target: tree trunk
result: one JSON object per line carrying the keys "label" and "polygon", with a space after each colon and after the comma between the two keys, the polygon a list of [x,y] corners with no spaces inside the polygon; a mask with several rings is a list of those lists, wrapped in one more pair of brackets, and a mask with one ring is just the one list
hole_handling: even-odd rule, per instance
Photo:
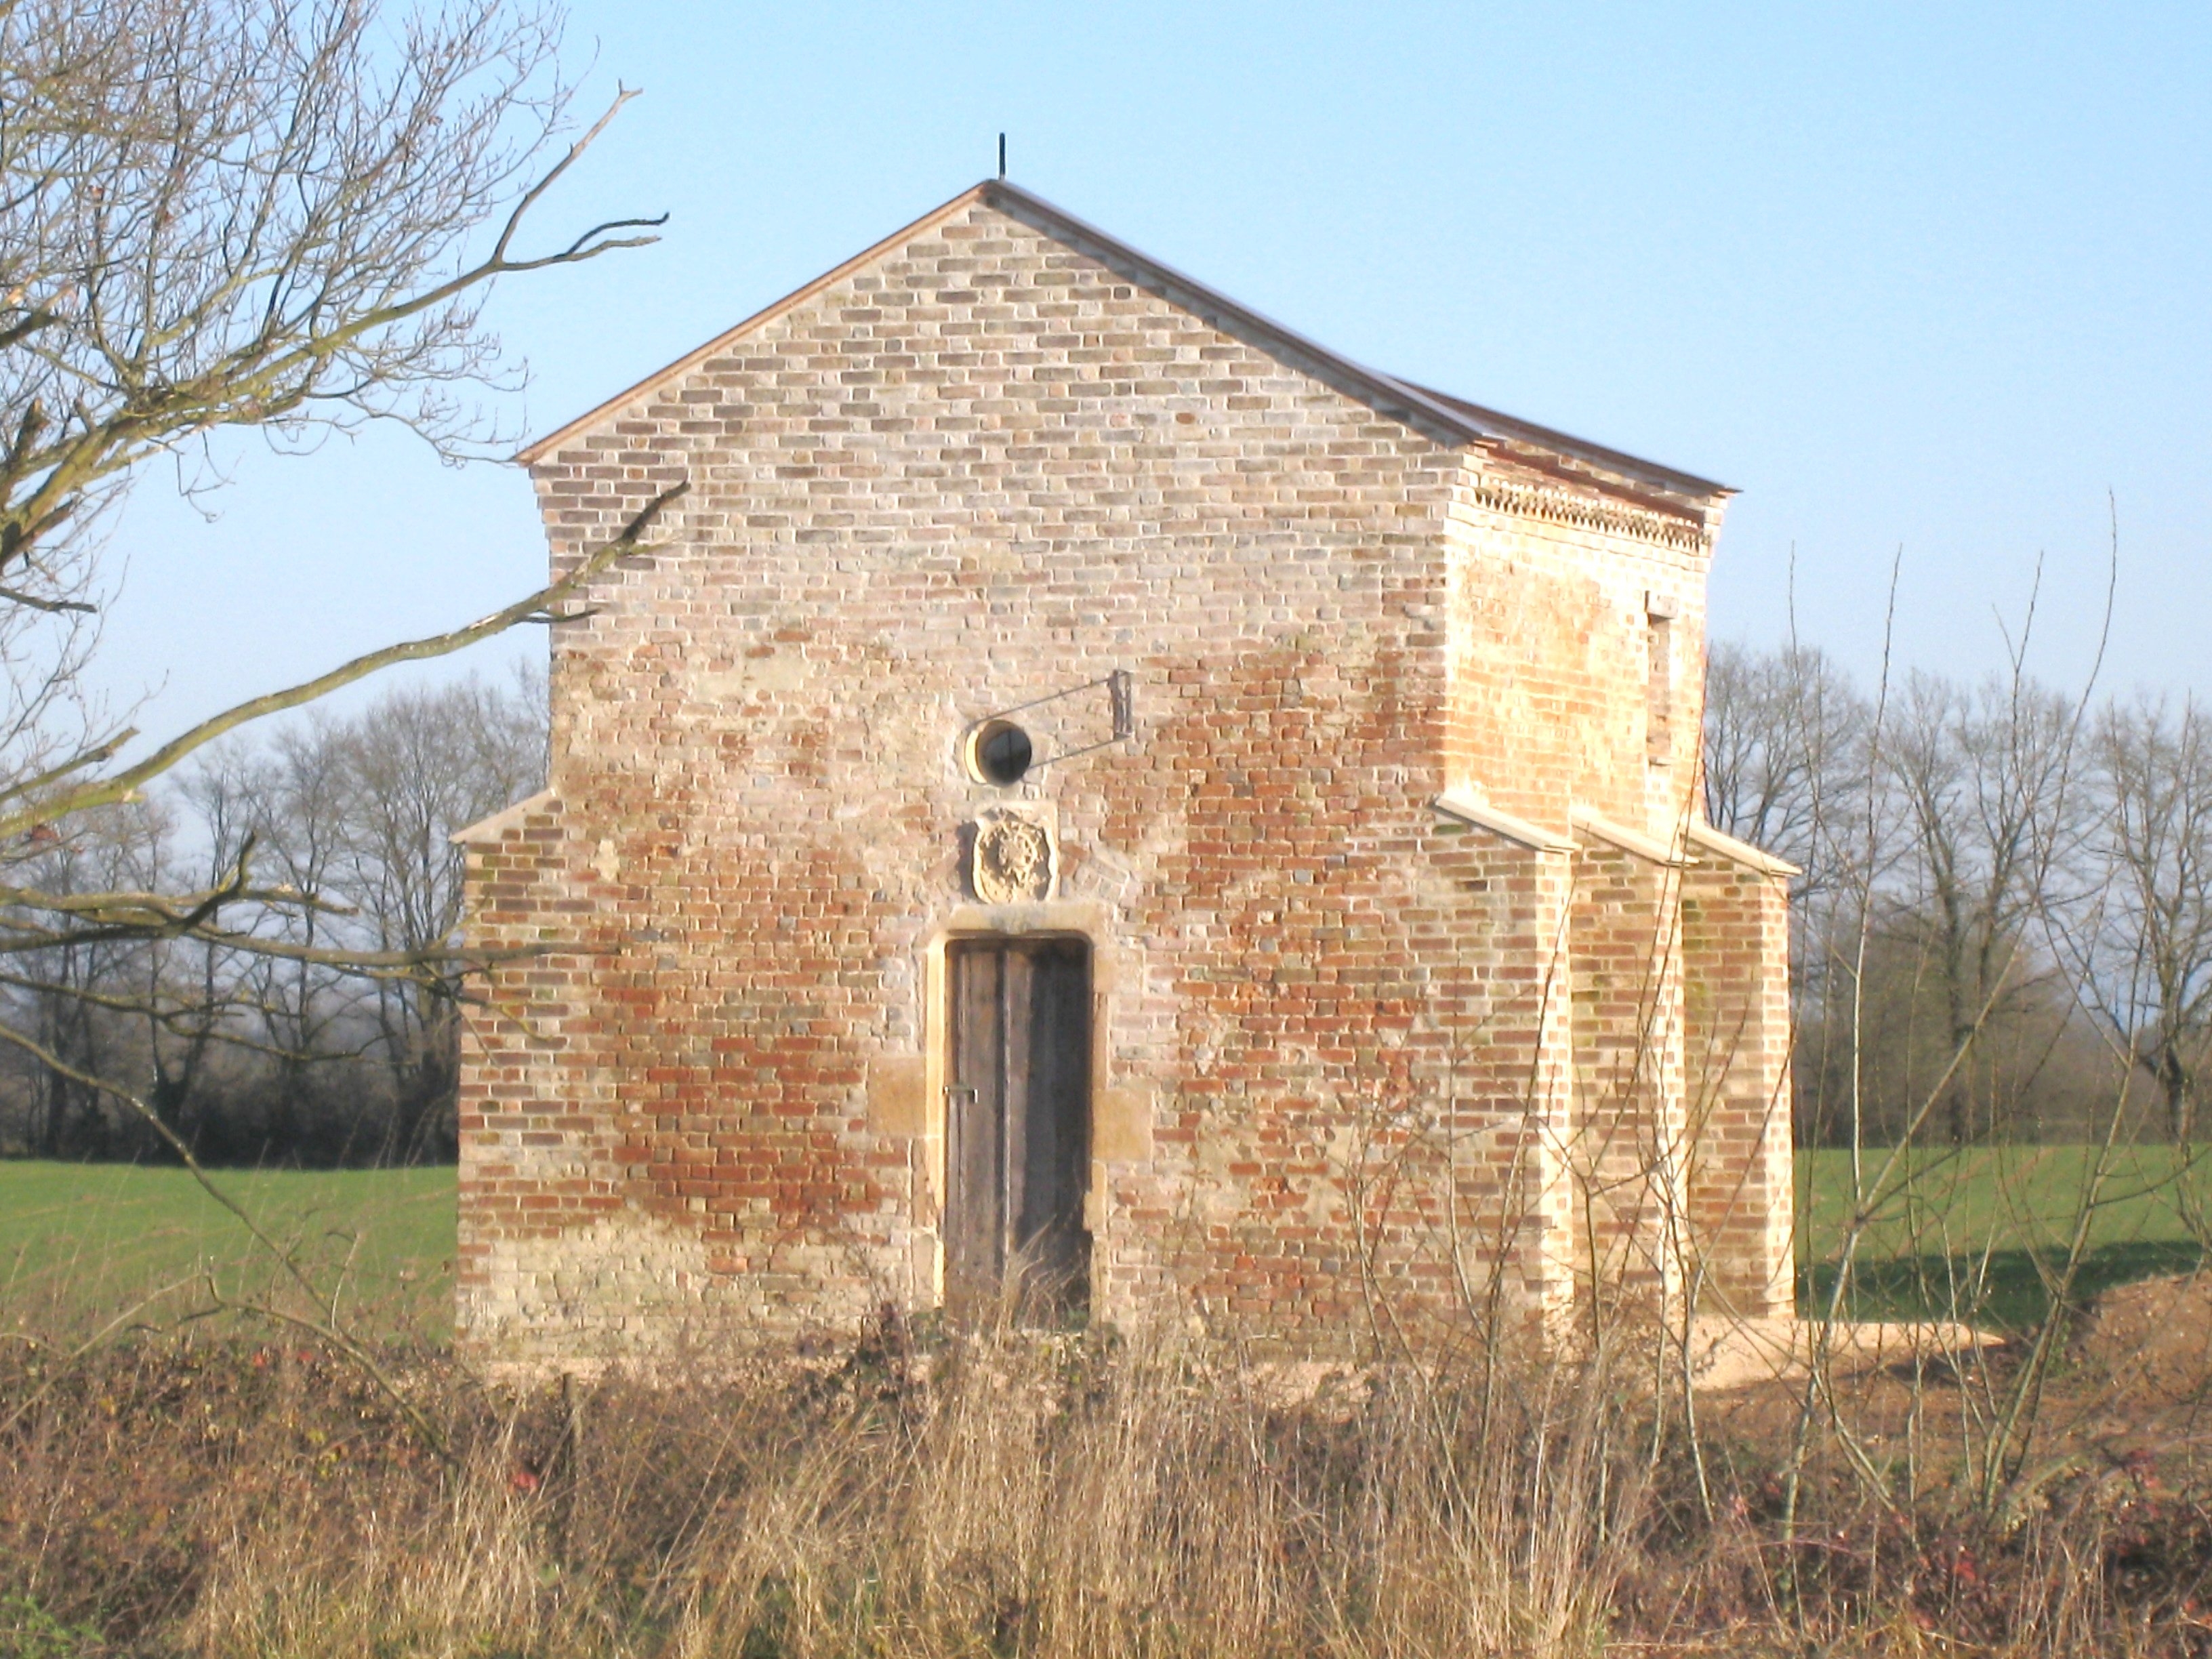
{"label": "tree trunk", "polygon": [[2157,1072],[2165,1094],[2169,1130],[2172,1142],[2176,1146],[2186,1146],[2193,1131],[2193,1093],[2191,1076],[2170,1045],[2160,1054]]}

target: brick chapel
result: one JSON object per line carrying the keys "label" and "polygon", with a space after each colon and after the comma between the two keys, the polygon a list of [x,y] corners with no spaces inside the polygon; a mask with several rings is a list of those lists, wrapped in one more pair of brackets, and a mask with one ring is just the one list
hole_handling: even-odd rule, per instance
{"label": "brick chapel", "polygon": [[1355,1346],[1378,1303],[1449,1321],[1481,1303],[1559,1314],[1615,1282],[1752,1316],[1791,1305],[1787,866],[1704,824],[1698,782],[1706,576],[1729,489],[1357,366],[1003,180],[980,184],[527,450],[557,572],[612,536],[659,490],[689,481],[649,548],[597,580],[580,619],[553,630],[550,788],[465,832],[469,943],[498,957],[470,1015],[462,1079],[459,1325],[477,1352],[539,1360],[631,1355],[755,1334],[853,1328],[880,1309],[1023,1310],[1121,1325],[1162,1316],[1304,1352]]}

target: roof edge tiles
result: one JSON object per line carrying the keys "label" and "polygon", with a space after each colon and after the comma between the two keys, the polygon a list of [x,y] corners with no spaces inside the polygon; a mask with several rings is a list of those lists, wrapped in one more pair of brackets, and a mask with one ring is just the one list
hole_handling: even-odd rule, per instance
{"label": "roof edge tiles", "polygon": [[[1599,445],[1541,425],[1503,414],[1433,388],[1419,387],[1427,396],[1460,413],[1492,441],[1516,441],[1645,479],[1680,495],[1711,499],[1725,499],[1738,493],[1735,488]],[[1575,477],[1572,482],[1596,485],[1601,480]]]}
{"label": "roof edge tiles", "polygon": [[1705,852],[1749,868],[1763,875],[1789,878],[1803,874],[1802,867],[1755,846],[1717,830],[1702,821],[1692,822],[1686,827],[1686,839],[1693,846]]}
{"label": "roof edge tiles", "polygon": [[1557,836],[1540,825],[1490,806],[1488,803],[1465,788],[1451,788],[1434,799],[1432,809],[1453,819],[1474,826],[1534,851],[1549,854],[1572,852],[1574,842]]}
{"label": "roof edge tiles", "polygon": [[1189,297],[1170,297],[1193,313],[1235,325],[1290,358],[1304,358],[1325,378],[1335,378],[1390,418],[1432,426],[1455,440],[1483,447],[1515,441],[1615,471],[1682,495],[1717,501],[1735,493],[1730,487],[1508,416],[1373,370],[1306,337],[1010,182],[988,179],[960,194],[520,450],[517,460],[534,464],[762,326],[979,201],[1066,241],[1085,242],[1138,271],[1154,285]]}
{"label": "roof edge tiles", "polygon": [[449,844],[465,847],[492,840],[529,817],[557,804],[556,793],[549,787],[448,835]]}
{"label": "roof edge tiles", "polygon": [[1575,830],[1649,862],[1666,867],[1679,867],[1680,860],[1670,848],[1653,837],[1619,823],[1581,806],[1571,808],[1570,822]]}
{"label": "roof edge tiles", "polygon": [[515,459],[525,465],[534,464],[556,447],[580,435],[639,399],[647,396],[747,334],[784,314],[908,240],[933,228],[982,197],[988,185],[978,184],[702,344],[519,451]]}

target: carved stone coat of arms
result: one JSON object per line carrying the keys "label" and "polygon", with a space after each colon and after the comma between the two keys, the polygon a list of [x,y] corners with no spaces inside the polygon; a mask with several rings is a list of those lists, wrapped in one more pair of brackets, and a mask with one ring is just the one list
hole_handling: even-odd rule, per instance
{"label": "carved stone coat of arms", "polygon": [[970,884],[977,898],[986,903],[999,904],[1036,902],[1050,898],[1055,886],[1057,849],[1049,825],[1025,814],[1003,809],[983,816],[978,823],[972,843]]}

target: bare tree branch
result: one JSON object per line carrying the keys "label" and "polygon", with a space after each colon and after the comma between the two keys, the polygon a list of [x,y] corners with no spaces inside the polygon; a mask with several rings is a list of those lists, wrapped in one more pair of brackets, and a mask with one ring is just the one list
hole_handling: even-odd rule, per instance
{"label": "bare tree branch", "polygon": [[668,507],[689,489],[688,482],[674,484],[657,495],[614,538],[580,562],[568,574],[526,598],[457,629],[374,650],[301,684],[244,702],[188,729],[138,763],[101,780],[76,786],[33,806],[0,816],[0,842],[25,832],[34,824],[126,800],[141,787],[168,772],[193,752],[249,722],[305,705],[398,663],[434,659],[465,648],[544,613],[581,590],[619,561],[642,550],[640,539]]}

